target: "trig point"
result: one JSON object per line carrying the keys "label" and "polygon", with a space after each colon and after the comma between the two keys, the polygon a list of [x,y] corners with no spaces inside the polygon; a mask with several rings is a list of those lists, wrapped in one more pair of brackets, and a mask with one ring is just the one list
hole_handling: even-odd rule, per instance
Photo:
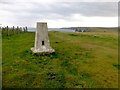
{"label": "trig point", "polygon": [[43,22],[37,22],[37,29],[35,37],[35,44],[33,48],[31,48],[32,52],[38,54],[47,54],[55,52],[55,50],[50,47],[49,37],[48,36],[48,32],[47,23]]}

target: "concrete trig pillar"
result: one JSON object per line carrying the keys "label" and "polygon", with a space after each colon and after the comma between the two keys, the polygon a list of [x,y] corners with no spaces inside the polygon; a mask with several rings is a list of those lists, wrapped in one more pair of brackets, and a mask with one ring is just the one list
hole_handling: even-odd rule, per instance
{"label": "concrete trig pillar", "polygon": [[48,36],[48,32],[47,23],[43,22],[45,23],[41,22],[37,22],[37,29],[35,37],[35,43],[34,48],[32,48],[30,49],[34,52],[32,53],[40,53],[38,54],[44,53],[42,54],[47,53],[52,53],[56,51],[50,47],[49,37]]}

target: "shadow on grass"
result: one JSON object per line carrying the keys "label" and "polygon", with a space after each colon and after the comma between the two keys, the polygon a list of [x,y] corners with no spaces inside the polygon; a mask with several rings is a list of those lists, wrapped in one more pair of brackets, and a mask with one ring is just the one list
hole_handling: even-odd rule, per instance
{"label": "shadow on grass", "polygon": [[70,36],[78,36],[80,35],[72,34],[67,34]]}
{"label": "shadow on grass", "polygon": [[65,77],[63,73],[62,72],[62,71],[58,73],[53,72],[49,71],[51,72],[46,73],[46,78],[44,84],[45,82],[45,87],[48,88],[54,88],[52,87],[57,88],[64,88],[65,86],[64,87],[65,83]]}
{"label": "shadow on grass", "polygon": [[113,64],[113,66],[117,68],[119,71],[120,69],[120,64]]}

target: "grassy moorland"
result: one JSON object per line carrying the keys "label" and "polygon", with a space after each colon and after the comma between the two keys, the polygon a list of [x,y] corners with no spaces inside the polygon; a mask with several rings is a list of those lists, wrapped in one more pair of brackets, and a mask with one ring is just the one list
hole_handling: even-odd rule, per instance
{"label": "grassy moorland", "polygon": [[117,88],[118,86],[118,72],[119,68],[118,59],[118,38],[117,32],[112,31],[110,32],[92,32],[76,33],[60,32],[52,31],[50,32],[49,33],[49,37],[51,42],[51,46],[57,51],[53,54],[47,55],[46,56],[38,55],[33,55],[30,49],[30,48],[34,46],[34,33],[30,32],[24,33],[18,35],[14,35],[9,37],[3,37],[2,40],[2,63],[3,83],[3,87],[6,88],[20,88],[18,87],[25,88]]}

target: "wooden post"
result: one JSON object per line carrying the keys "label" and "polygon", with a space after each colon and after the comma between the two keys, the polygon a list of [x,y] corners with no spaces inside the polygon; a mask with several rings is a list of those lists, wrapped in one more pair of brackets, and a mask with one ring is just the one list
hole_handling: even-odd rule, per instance
{"label": "wooden post", "polygon": [[23,27],[24,33],[26,31],[25,28],[26,27]]}
{"label": "wooden post", "polygon": [[25,28],[26,33],[28,29],[27,30],[27,25]]}
{"label": "wooden post", "polygon": [[9,36],[9,27],[7,26],[6,28],[7,32],[7,36]]}
{"label": "wooden post", "polygon": [[20,27],[20,34],[22,31],[22,27]]}
{"label": "wooden post", "polygon": [[19,31],[19,27],[17,26],[16,34],[17,33],[18,35]]}
{"label": "wooden post", "polygon": [[15,29],[13,25],[13,34],[15,34]]}

